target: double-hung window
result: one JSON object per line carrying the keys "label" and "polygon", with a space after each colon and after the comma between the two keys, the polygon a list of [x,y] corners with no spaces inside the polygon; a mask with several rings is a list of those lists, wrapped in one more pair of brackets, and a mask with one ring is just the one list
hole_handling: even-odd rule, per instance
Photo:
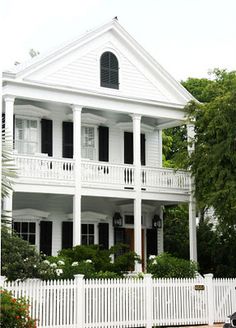
{"label": "double-hung window", "polygon": [[38,147],[39,149],[38,134],[38,121],[33,119],[17,118],[15,120],[15,147],[18,152],[18,153],[29,154],[33,154],[39,151]]}
{"label": "double-hung window", "polygon": [[92,160],[95,160],[96,158],[96,143],[95,128],[90,126],[82,126],[82,141],[81,139],[82,145],[82,157],[85,158]]}
{"label": "double-hung window", "polygon": [[14,223],[13,221],[13,228],[17,235],[30,243],[30,244],[35,245],[36,243],[36,223],[34,222],[19,222],[15,221]]}
{"label": "double-hung window", "polygon": [[81,225],[82,227],[82,235],[81,233],[82,241],[82,245],[93,245],[94,243],[94,224],[83,224]]}

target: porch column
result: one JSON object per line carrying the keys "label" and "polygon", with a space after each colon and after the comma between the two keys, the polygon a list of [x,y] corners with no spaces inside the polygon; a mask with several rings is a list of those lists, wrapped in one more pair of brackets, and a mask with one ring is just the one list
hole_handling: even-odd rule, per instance
{"label": "porch column", "polygon": [[[9,95],[9,96],[4,97],[5,107],[5,132],[7,136],[7,148],[8,146],[10,152],[13,152],[13,137],[14,133],[13,128],[14,128],[13,124],[14,112],[14,102],[15,98],[14,97]],[[13,192],[10,190],[7,196],[4,198],[3,203],[3,209],[9,221],[9,228],[13,227],[12,226],[12,218],[13,198]]]}
{"label": "porch column", "polygon": [[6,96],[5,98],[4,96],[5,106],[5,130],[9,141],[9,145],[13,150],[13,128],[14,102],[15,98],[12,96]]}
{"label": "porch column", "polygon": [[75,193],[73,197],[73,246],[80,245],[81,243],[81,118],[82,106],[76,105],[72,105],[73,115],[73,157],[74,161],[75,187]]}
{"label": "porch column", "polygon": [[162,223],[161,228],[157,229],[157,234],[158,234],[157,238],[158,244],[158,255],[164,252],[164,237],[163,233],[164,235],[163,226],[164,222],[163,221],[163,206],[160,206],[159,212],[160,218]]}
{"label": "porch column", "polygon": [[[191,177],[190,180],[190,188],[189,209],[189,235],[190,255],[190,260],[198,261],[197,260],[197,242],[196,221],[196,203],[194,194],[195,190],[195,182],[193,177]],[[187,127],[188,147],[188,153],[191,154],[194,150],[194,142],[193,144],[195,132],[194,131],[194,125],[192,124],[188,124]]]}
{"label": "porch column", "polygon": [[[134,167],[135,171],[134,175],[135,189],[134,212],[134,250],[140,257],[142,260],[142,234],[141,217],[142,209],[141,202],[142,204],[141,195],[141,142],[140,138],[141,128],[141,115],[134,114],[132,115],[133,123],[133,149]],[[142,272],[142,265],[139,263],[135,263],[135,272]]]}

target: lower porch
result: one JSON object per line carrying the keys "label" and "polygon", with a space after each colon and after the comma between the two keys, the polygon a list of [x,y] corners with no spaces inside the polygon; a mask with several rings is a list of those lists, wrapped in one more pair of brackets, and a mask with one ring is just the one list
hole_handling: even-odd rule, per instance
{"label": "lower porch", "polygon": [[[13,225],[14,229],[20,236],[36,246],[38,250],[47,255],[57,255],[58,251],[64,248],[69,248],[73,246],[73,196],[67,195],[17,192],[13,194]],[[97,244],[106,249],[118,243],[124,243],[129,245],[130,250],[135,251],[135,233],[134,210],[134,199],[129,199],[82,196],[81,201],[81,244],[86,245]],[[141,248],[142,262],[146,263],[147,258],[151,255],[157,255],[163,251],[163,245],[162,202],[146,200],[142,200],[141,217]],[[159,228],[153,226],[153,218],[160,218],[160,223]]]}

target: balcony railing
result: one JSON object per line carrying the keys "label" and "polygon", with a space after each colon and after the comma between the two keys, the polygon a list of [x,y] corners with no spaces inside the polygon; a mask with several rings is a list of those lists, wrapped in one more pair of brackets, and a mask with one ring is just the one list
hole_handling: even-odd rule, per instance
{"label": "balcony railing", "polygon": [[[15,158],[18,176],[23,179],[40,180],[40,183],[46,183],[55,182],[74,185],[74,160],[66,159],[57,159],[50,157],[36,156],[16,155]],[[82,186],[105,187],[115,189],[134,189],[135,185],[134,177],[135,169],[133,165],[111,164],[104,162],[98,162],[82,160],[81,167],[81,178]],[[188,191],[190,178],[188,173],[184,171],[175,171],[170,169],[146,167],[142,167],[141,174],[142,189],[149,191],[177,190],[180,192]]]}

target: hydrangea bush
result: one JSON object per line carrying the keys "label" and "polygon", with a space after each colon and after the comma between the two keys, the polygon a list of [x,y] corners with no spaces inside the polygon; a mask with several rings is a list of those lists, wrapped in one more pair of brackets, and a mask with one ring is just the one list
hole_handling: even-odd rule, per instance
{"label": "hydrangea bush", "polygon": [[194,278],[196,275],[198,267],[197,263],[193,261],[184,260],[184,259],[177,258],[167,253],[163,253],[158,256],[153,255],[149,257],[147,268],[147,272],[152,274],[154,278]]}

